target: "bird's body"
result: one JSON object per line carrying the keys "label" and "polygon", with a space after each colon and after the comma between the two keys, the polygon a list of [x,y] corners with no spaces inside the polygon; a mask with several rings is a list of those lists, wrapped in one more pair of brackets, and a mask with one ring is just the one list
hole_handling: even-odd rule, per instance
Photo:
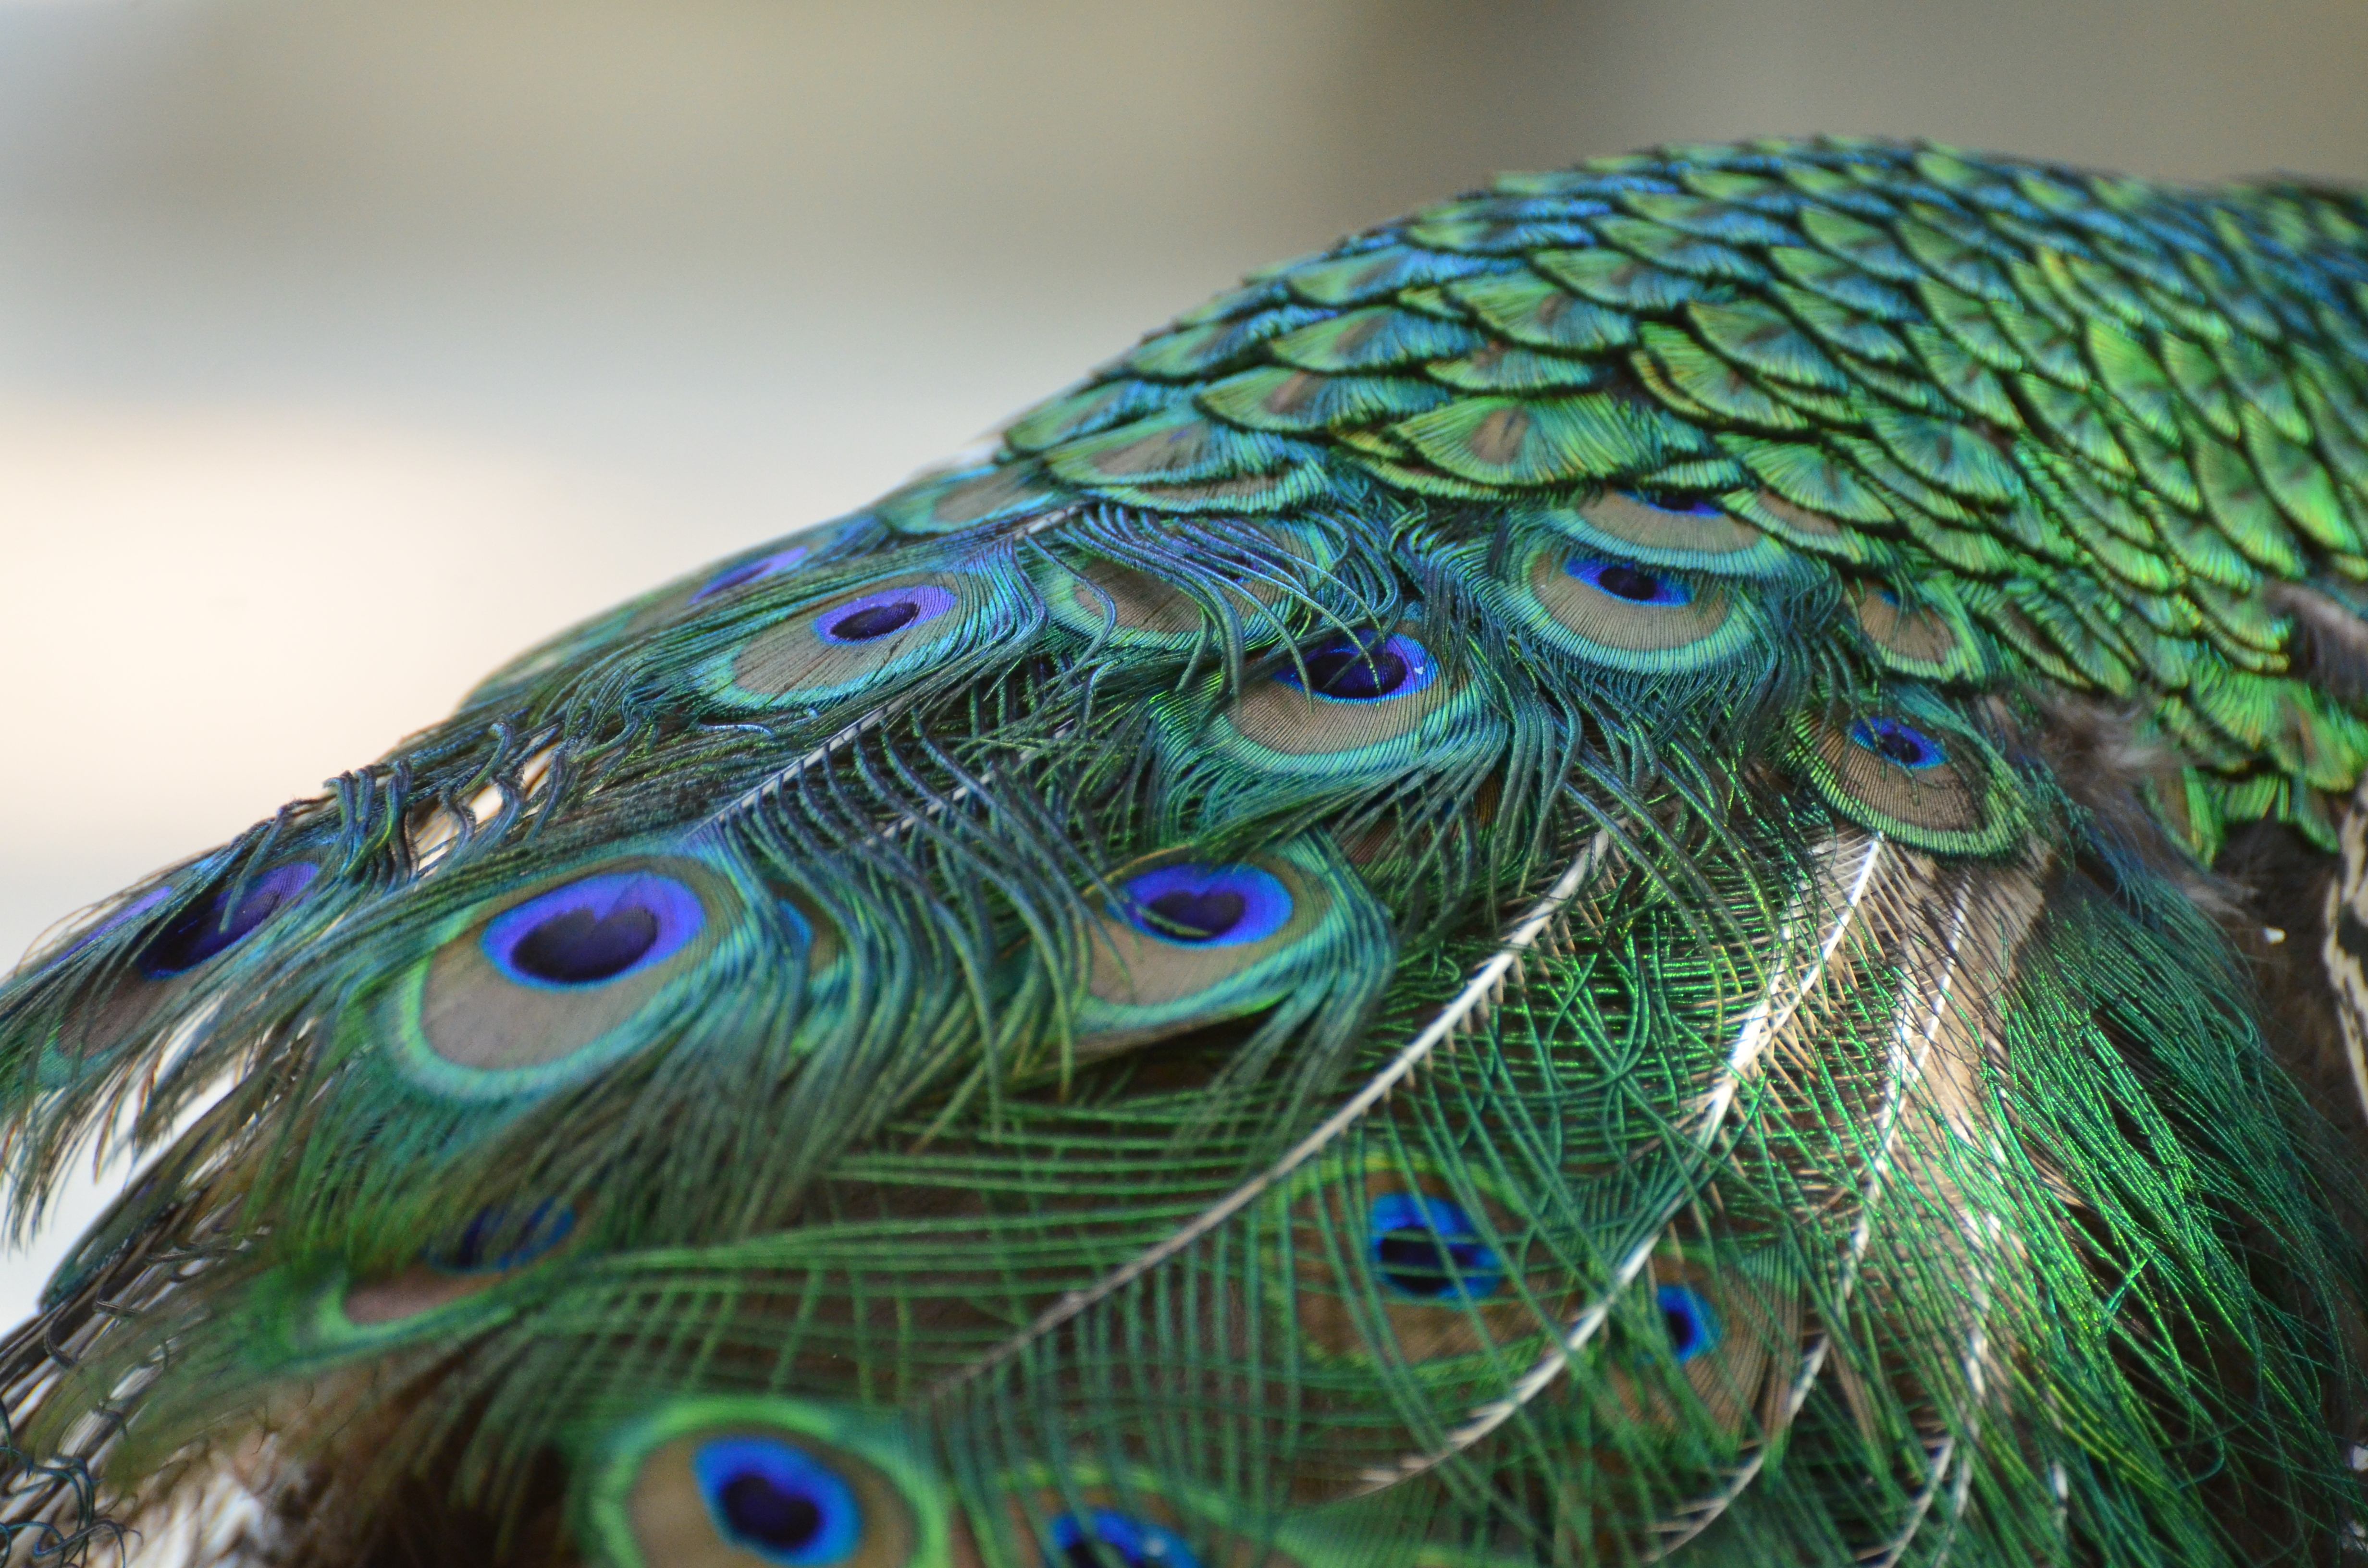
{"label": "bird's body", "polygon": [[883,1568],[1509,1568],[1525,1563],[2333,1562],[2355,1533],[2368,1277],[2351,1225],[2368,873],[2368,201],[2290,184],[2192,192],[1911,146],[1825,142],[1671,149],[1498,184],[1253,278],[1004,429],[990,451],[564,633],[487,680],[444,725],[102,908],[0,991],[0,1122],[20,1216],[119,1111],[155,1135],[206,1104],[58,1273],[41,1315],[0,1352],[17,1551],[88,1549],[109,1520],[230,1564],[566,1563]]}

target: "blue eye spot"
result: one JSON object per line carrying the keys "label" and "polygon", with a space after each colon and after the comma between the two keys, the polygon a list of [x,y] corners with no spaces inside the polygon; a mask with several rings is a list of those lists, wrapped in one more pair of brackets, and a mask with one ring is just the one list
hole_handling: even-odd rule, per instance
{"label": "blue eye spot", "polygon": [[1452,1200],[1418,1194],[1391,1193],[1374,1199],[1369,1219],[1372,1254],[1377,1270],[1384,1281],[1400,1292],[1429,1301],[1456,1295],[1478,1298],[1496,1292],[1503,1284],[1503,1267],[1496,1253],[1482,1241],[1468,1213]]}
{"label": "blue eye spot", "polygon": [[496,969],[515,983],[542,988],[570,989],[601,984],[665,960],[693,939],[704,923],[704,911],[690,889],[676,880],[646,871],[591,876],[529,899],[496,916],[486,927],[481,944]]}
{"label": "blue eye spot", "polygon": [[1280,931],[1292,916],[1293,903],[1290,892],[1275,875],[1253,865],[1182,863],[1165,867],[1130,880],[1121,889],[1124,916],[1135,929],[1163,941],[1197,948],[1241,946],[1262,940]]}
{"label": "blue eye spot", "polygon": [[1941,765],[1948,759],[1945,748],[1937,741],[1902,722],[1881,716],[1871,716],[1855,721],[1849,733],[1851,742],[1894,764],[1912,771],[1922,771]]}
{"label": "blue eye spot", "polygon": [[815,1456],[786,1441],[757,1437],[734,1437],[713,1439],[694,1451],[692,1468],[715,1528],[727,1541],[782,1568],[825,1568],[852,1557],[860,1544],[865,1524],[854,1492],[847,1481]]}
{"label": "blue eye spot", "polygon": [[[149,943],[139,961],[140,971],[151,979],[167,978],[193,969],[243,940],[283,908],[296,901],[319,873],[318,865],[293,861],[249,877],[228,879],[170,924]],[[156,894],[134,908],[153,907]]]}
{"label": "blue eye spot", "polygon": [[1682,1285],[1670,1285],[1659,1287],[1655,1297],[1676,1359],[1681,1364],[1714,1349],[1722,1338],[1723,1330],[1715,1308],[1697,1291]]}
{"label": "blue eye spot", "polygon": [[1081,1522],[1076,1515],[1064,1514],[1052,1522],[1044,1568],[1106,1568],[1108,1560],[1095,1551],[1098,1544],[1128,1568],[1200,1568],[1198,1558],[1178,1535],[1161,1527],[1108,1508],[1096,1508]]}
{"label": "blue eye spot", "polygon": [[515,1221],[505,1208],[488,1207],[472,1217],[452,1245],[427,1258],[431,1267],[447,1273],[499,1273],[520,1267],[557,1247],[573,1231],[576,1220],[572,1207],[546,1199]]}
{"label": "blue eye spot", "polygon": [[1274,678],[1292,687],[1305,690],[1319,699],[1341,702],[1369,702],[1409,696],[1429,687],[1436,679],[1436,667],[1423,645],[1408,636],[1365,631],[1329,638],[1304,654],[1304,677],[1298,667],[1285,667]]}
{"label": "blue eye spot", "polygon": [[837,644],[869,643],[936,619],[956,607],[955,595],[941,586],[926,584],[879,591],[832,608],[816,618],[814,630],[824,642]]}
{"label": "blue eye spot", "polygon": [[1899,608],[1902,602],[1897,593],[1893,589],[1887,587],[1877,589],[1877,597],[1885,605],[1896,609]]}
{"label": "blue eye spot", "polygon": [[727,569],[717,574],[693,594],[689,602],[696,605],[722,593],[794,569],[812,553],[808,546],[797,545]]}
{"label": "blue eye spot", "polygon": [[1582,557],[1574,559],[1565,564],[1567,574],[1613,597],[1639,605],[1659,608],[1678,608],[1692,602],[1692,590],[1681,581],[1624,562],[1602,558]]}
{"label": "blue eye spot", "polygon": [[1702,517],[1722,517],[1726,515],[1724,508],[1710,501],[1698,497],[1680,501],[1660,494],[1638,491],[1622,493],[1639,504],[1656,510],[1678,515]]}

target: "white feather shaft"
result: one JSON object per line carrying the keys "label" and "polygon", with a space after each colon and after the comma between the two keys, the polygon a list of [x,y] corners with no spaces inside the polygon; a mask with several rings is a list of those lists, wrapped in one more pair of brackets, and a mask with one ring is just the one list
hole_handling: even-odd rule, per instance
{"label": "white feather shaft", "polygon": [[1611,846],[1609,831],[1599,831],[1544,895],[1508,934],[1498,950],[1478,967],[1462,989],[1386,1066],[1268,1170],[1235,1189],[1173,1234],[1086,1290],[1070,1292],[1008,1341],[928,1392],[924,1401],[933,1402],[1020,1353],[1022,1349],[1175,1257],[1237,1215],[1331,1144],[1411,1076],[1438,1050],[1486,1013],[1525,953],[1535,948],[1599,867]]}
{"label": "white feather shaft", "polygon": [[[1857,920],[1884,856],[1886,839],[1873,834],[1839,910],[1821,937],[1813,957],[1790,975],[1770,980],[1742,1020],[1717,1081],[1701,1101],[1689,1139],[1689,1153],[1698,1156],[1713,1146],[1744,1084],[1759,1065],[1771,1041],[1782,1032],[1826,974],[1833,958]],[[1670,1216],[1664,1212],[1619,1262],[1606,1286],[1565,1330],[1558,1346],[1526,1371],[1503,1396],[1474,1409],[1438,1449],[1365,1471],[1361,1493],[1376,1492],[1428,1471],[1494,1432],[1560,1377],[1608,1320],[1618,1299],[1645,1269]],[[1804,911],[1805,898],[1779,928],[1778,946],[1787,945]]]}

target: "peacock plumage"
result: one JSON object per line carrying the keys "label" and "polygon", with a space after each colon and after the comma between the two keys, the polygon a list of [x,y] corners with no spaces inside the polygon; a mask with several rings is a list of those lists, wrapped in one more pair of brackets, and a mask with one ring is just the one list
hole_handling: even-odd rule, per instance
{"label": "peacock plumage", "polygon": [[628,1568],[1518,1568],[1530,1564],[2330,1564],[2361,1548],[2368,1343],[2359,1160],[2368,1147],[2368,197],[2291,182],[2190,191],[1928,147],[1835,140],[1683,147],[1520,176],[1252,276],[920,482],[564,631],[485,680],[445,723],[94,911],[0,990],[0,1146],[20,1228],[96,1139],[159,1151],[0,1352],[0,1507],[16,1564],[112,1551],[228,1565],[573,1564]]}

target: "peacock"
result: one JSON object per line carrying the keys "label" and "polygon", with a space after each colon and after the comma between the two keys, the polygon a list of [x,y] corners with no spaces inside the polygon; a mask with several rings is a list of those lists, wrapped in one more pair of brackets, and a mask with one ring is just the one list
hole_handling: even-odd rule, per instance
{"label": "peacock", "polygon": [[0,1562],[176,1561],[233,1568],[1535,1568],[1540,1565],[2338,1563],[2368,1549],[2368,195],[2291,179],[2192,189],[1918,143],[1834,138],[1667,147],[1495,183],[1248,277],[950,461],[850,516],[770,540],[551,638],[483,681],[445,722],[71,922],[0,989],[0,1155],[20,1231],[96,1142],[150,1156],[0,1350]]}

